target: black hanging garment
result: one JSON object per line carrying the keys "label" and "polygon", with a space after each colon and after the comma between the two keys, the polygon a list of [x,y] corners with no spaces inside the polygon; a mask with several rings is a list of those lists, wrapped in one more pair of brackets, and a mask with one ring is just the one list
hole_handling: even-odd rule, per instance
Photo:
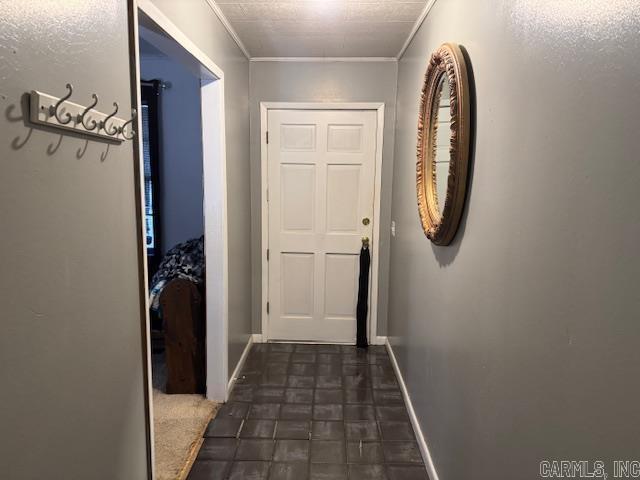
{"label": "black hanging garment", "polygon": [[367,335],[367,324],[369,280],[370,256],[369,246],[364,243],[360,253],[360,263],[359,286],[357,308],[357,341],[356,346],[359,348],[368,348]]}

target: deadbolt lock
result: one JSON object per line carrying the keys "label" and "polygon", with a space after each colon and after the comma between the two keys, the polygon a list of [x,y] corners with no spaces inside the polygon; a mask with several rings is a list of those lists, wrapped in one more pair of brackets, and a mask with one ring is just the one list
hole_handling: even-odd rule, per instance
{"label": "deadbolt lock", "polygon": [[366,217],[362,219],[362,224],[366,226],[369,225],[370,221],[370,219]]}

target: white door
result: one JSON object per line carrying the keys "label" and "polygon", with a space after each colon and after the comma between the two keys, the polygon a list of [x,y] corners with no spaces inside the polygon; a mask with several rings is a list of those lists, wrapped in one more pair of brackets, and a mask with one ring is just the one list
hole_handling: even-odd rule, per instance
{"label": "white door", "polygon": [[268,246],[269,250],[268,273],[268,339],[355,343],[359,266],[359,255],[363,235],[372,238],[373,227],[377,113],[372,111],[321,110],[268,110]]}

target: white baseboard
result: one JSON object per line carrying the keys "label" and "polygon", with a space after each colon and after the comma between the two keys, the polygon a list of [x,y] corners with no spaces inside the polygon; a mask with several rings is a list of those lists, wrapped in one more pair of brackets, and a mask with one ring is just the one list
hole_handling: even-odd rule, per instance
{"label": "white baseboard", "polygon": [[225,402],[227,401],[242,368],[246,360],[246,358],[255,340],[254,339],[255,335],[250,335],[248,339],[247,343],[241,356],[228,382],[226,395],[225,396]]}
{"label": "white baseboard", "polygon": [[252,334],[252,339],[253,343],[263,343],[263,338],[262,334]]}
{"label": "white baseboard", "polygon": [[[387,336],[378,336],[374,338],[376,339],[372,339],[370,343],[372,345],[386,345],[387,341]],[[264,343],[262,334],[253,334],[252,339],[253,343]],[[319,344],[334,343],[332,342],[316,342],[306,341],[302,342],[290,341],[286,341],[286,343],[296,343],[315,344]]]}
{"label": "white baseboard", "polygon": [[439,480],[432,457],[418,421],[407,389],[392,348],[386,337],[385,336],[387,350],[401,390],[403,395],[406,406],[416,437],[430,480]]}

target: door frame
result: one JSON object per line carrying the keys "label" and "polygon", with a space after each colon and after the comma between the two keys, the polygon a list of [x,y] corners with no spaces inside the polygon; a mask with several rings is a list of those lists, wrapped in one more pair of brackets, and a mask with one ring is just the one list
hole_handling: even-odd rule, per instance
{"label": "door frame", "polygon": [[[206,398],[222,402],[228,399],[228,245],[227,190],[224,84],[224,71],[201,50],[159,9],[149,0],[132,0],[129,6],[129,28],[131,55],[131,78],[134,103],[139,112],[141,103],[139,38],[141,25],[150,24],[169,40],[178,44],[180,48],[172,49],[170,53],[177,58],[193,65],[197,64],[201,80],[201,102],[203,154],[203,200],[206,276]],[[142,143],[136,135],[134,149],[137,196],[137,217],[141,301],[143,325],[143,355],[145,363],[144,380],[146,384],[145,410],[147,423],[149,479],[155,478],[155,461],[153,411],[148,277],[144,222],[144,172]],[[142,132],[141,116],[137,115],[137,131]],[[218,108],[205,108],[213,104]],[[165,48],[171,49],[169,42]]]}
{"label": "door frame", "polygon": [[329,103],[317,102],[260,102],[261,187],[261,261],[262,269],[261,314],[262,342],[269,342],[269,321],[267,309],[269,270],[267,255],[269,231],[267,194],[268,184],[268,147],[267,142],[268,116],[269,110],[365,110],[377,112],[374,189],[373,237],[371,240],[372,248],[368,323],[368,339],[370,344],[383,344],[382,339],[377,336],[378,313],[379,257],[380,221],[382,160],[384,129],[384,102],[333,102]]}

